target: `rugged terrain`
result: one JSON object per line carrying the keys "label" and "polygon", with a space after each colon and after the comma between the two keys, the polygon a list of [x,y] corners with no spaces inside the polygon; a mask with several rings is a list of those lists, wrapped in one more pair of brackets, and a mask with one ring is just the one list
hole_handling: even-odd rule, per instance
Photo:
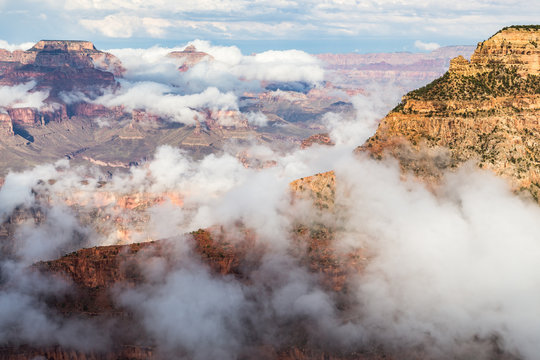
{"label": "rugged terrain", "polygon": [[[46,276],[58,275],[73,285],[65,296],[45,299],[52,312],[57,312],[59,316],[84,318],[109,327],[114,324],[111,334],[113,345],[104,351],[83,352],[64,347],[37,348],[14,345],[0,348],[0,359],[25,359],[30,357],[43,356],[49,359],[133,359],[168,358],[174,355],[162,353],[144,330],[136,317],[118,302],[117,290],[151,283],[151,279],[147,278],[145,264],[156,260],[165,261],[167,268],[173,269],[178,266],[175,248],[176,239],[84,249],[68,254],[57,260],[37,263],[31,269]],[[248,285],[256,275],[265,249],[256,243],[253,232],[246,230],[237,231],[233,238],[220,227],[207,230],[200,230],[186,236],[193,249],[192,259],[199,259],[210,268],[214,276],[233,276]],[[293,253],[315,273],[321,274],[322,285],[334,292],[338,296],[345,292],[344,281],[349,271],[361,268],[364,260],[361,254],[350,254],[344,257],[335,253],[331,246],[332,233],[324,229],[316,231],[300,227],[295,230],[298,246]],[[289,339],[281,344],[268,344],[253,338],[253,346],[243,351],[242,358],[293,359],[373,359],[392,358],[382,354],[380,349],[363,349],[359,352],[342,353],[307,344],[302,335],[302,325],[284,324],[281,330],[289,334]],[[307,245],[308,251],[301,250]]]}
{"label": "rugged terrain", "polygon": [[[323,89],[314,89],[306,84],[271,83],[262,85],[269,87],[258,93],[246,93],[240,100],[240,111],[203,108],[197,110],[200,116],[195,125],[184,125],[139,109],[128,110],[121,106],[106,107],[91,100],[107,91],[114,93],[122,87],[118,81],[125,72],[121,62],[113,55],[99,51],[89,41],[71,41],[43,40],[27,51],[0,51],[0,86],[10,87],[21,86],[31,95],[43,95],[43,105],[38,107],[20,102],[5,105],[0,112],[0,146],[3,156],[0,162],[0,176],[6,175],[8,169],[21,170],[37,164],[67,158],[79,163],[90,163],[108,169],[125,168],[145,160],[161,145],[167,144],[184,149],[196,158],[219,151],[228,143],[253,141],[280,146],[294,146],[304,138],[318,131],[321,126],[316,123],[328,110],[351,114],[353,109],[346,96],[336,96]],[[182,63],[179,69],[183,73],[202,60],[212,61],[212,57],[190,46],[183,51],[169,53],[169,57]],[[259,126],[249,124],[245,113],[259,113],[267,117],[267,123]]]}
{"label": "rugged terrain", "polygon": [[[423,88],[408,93],[403,100],[381,123],[375,135],[357,149],[378,158],[391,155],[397,157],[405,169],[436,182],[442,169],[458,167],[469,159],[511,180],[516,189],[527,189],[536,197],[540,189],[539,168],[535,156],[538,152],[538,109],[540,105],[538,27],[511,27],[503,30],[479,45],[469,61],[462,57],[452,60],[449,71],[439,79]],[[0,349],[0,359],[22,359],[40,357],[51,359],[126,359],[171,358],[171,353],[163,353],[132,310],[118,301],[118,292],[123,289],[143,288],[164,280],[145,270],[145,266],[158,264],[166,272],[203,263],[215,279],[234,279],[247,288],[258,286],[262,260],[270,251],[257,240],[257,229],[247,229],[238,221],[234,227],[224,228],[219,225],[172,239],[81,249],[54,260],[39,262],[30,267],[31,273],[63,278],[71,286],[66,295],[42,298],[50,312],[64,318],[91,320],[109,330],[112,345],[101,351],[76,351],[68,346],[30,347],[22,343],[8,344]],[[51,159],[52,155],[36,156],[53,141],[60,150],[54,153],[108,167],[126,167],[154,150],[156,145],[168,143],[182,147],[191,146],[201,152],[218,149],[221,139],[258,134],[247,125],[229,129],[213,123],[209,112],[207,124],[192,127],[165,125],[151,114],[135,111],[126,115],[122,109],[109,109],[81,103],[74,110],[66,107],[66,119],[35,122],[18,129],[8,109],[1,127],[8,138],[1,143],[8,163],[22,162],[22,166]],[[370,258],[363,250],[344,252],[332,247],[336,232],[322,220],[336,215],[335,195],[339,180],[333,171],[295,180],[290,185],[292,203],[307,201],[314,206],[321,223],[298,224],[289,230],[292,241],[285,254],[308,271],[316,286],[329,292],[338,305],[336,310],[341,316],[353,305],[348,302],[348,277],[362,272]],[[114,232],[122,244],[140,240],[149,217],[146,210],[154,205],[169,202],[181,207],[183,203],[182,193],[142,193],[120,194],[109,191],[106,181],[91,182],[84,180],[77,183],[80,193],[68,193],[64,204],[75,210],[78,221],[103,234]],[[282,335],[278,343],[268,342],[247,330],[250,346],[241,350],[239,358],[298,359],[380,359],[427,358],[421,351],[377,345],[342,351],[329,344],[314,342],[307,337],[311,324],[302,318],[297,322],[286,319],[277,322]],[[348,109],[351,104],[337,101],[318,88],[284,93],[269,92],[245,95],[245,109],[259,109],[277,123],[303,122],[333,109]],[[32,208],[17,208],[0,228],[0,237],[6,257],[12,256],[10,246],[18,225],[25,223],[44,224],[50,195],[40,185],[54,185],[56,179],[44,179],[31,190],[37,201]],[[86,43],[45,42],[37,51],[44,49],[70,57],[72,52],[95,54],[93,46]],[[184,60],[179,70],[184,72],[207,56],[189,47],[180,54],[171,54]],[[99,114],[126,121],[120,127],[100,127],[89,119]],[[320,134],[306,139],[300,145],[305,148],[314,144],[333,145],[328,135]],[[252,164],[248,154],[239,154],[246,167],[272,167],[274,162]],[[178,256],[176,246],[185,242],[192,262]],[[17,56],[19,64],[36,61],[22,51]],[[263,286],[262,297],[270,297],[276,289]],[[505,354],[497,352],[491,358],[505,358]],[[79,55],[74,55],[73,66],[78,66]],[[490,340],[496,352],[498,338]],[[121,71],[107,73],[119,76]]]}
{"label": "rugged terrain", "polygon": [[382,120],[376,132],[358,151],[368,151],[376,157],[391,154],[399,159],[404,167],[422,176],[435,179],[442,169],[458,167],[468,161],[472,161],[482,168],[491,170],[508,179],[516,190],[528,190],[537,200],[540,188],[540,163],[537,157],[540,150],[540,129],[538,120],[540,116],[540,82],[539,73],[540,51],[540,30],[534,26],[513,26],[502,30],[487,40],[480,43],[469,61],[460,56],[452,60],[448,71],[442,77],[419,89],[410,92],[404,96],[402,102]]}
{"label": "rugged terrain", "polygon": [[[0,176],[5,175],[9,169],[21,170],[36,164],[67,158],[79,163],[91,163],[107,169],[127,168],[148,158],[158,146],[165,144],[183,148],[196,157],[220,151],[232,140],[237,142],[256,141],[279,147],[297,145],[305,138],[324,129],[320,122],[325,113],[334,112],[353,117],[355,110],[350,101],[350,96],[366,92],[362,87],[390,82],[406,89],[434,78],[442,72],[450,55],[457,54],[468,55],[468,47],[443,48],[428,54],[371,54],[367,55],[343,54],[337,55],[323,54],[318,56],[325,65],[330,80],[325,86],[313,88],[310,84],[299,82],[266,82],[261,84],[262,92],[244,94],[239,98],[240,111],[230,111],[226,114],[214,109],[198,109],[203,119],[194,126],[186,126],[138,109],[128,111],[123,106],[107,107],[90,101],[105,91],[117,91],[121,86],[118,81],[126,71],[119,59],[112,55],[98,50],[88,41],[42,40],[27,51],[0,51],[0,86],[29,86],[29,94],[46,94],[41,108],[18,103],[4,106],[0,114],[0,148],[3,154],[0,164]],[[184,73],[202,61],[214,61],[212,56],[198,50],[192,45],[181,51],[172,52],[167,56],[180,62],[179,72]],[[264,125],[254,126],[247,121],[246,113],[261,114],[267,118]],[[79,100],[70,100],[69,94],[78,94]],[[227,117],[227,126],[219,120]],[[86,101],[79,95],[84,93]]]}

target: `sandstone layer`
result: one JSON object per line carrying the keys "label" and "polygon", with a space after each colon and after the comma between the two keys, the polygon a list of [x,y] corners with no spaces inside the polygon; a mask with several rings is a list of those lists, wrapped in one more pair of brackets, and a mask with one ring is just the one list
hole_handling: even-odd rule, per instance
{"label": "sandstone layer", "polygon": [[502,30],[484,42],[480,43],[469,61],[461,57],[452,60],[449,71],[433,82],[404,96],[401,103],[382,120],[376,132],[358,151],[368,151],[376,157],[391,154],[399,159],[405,168],[425,177],[436,179],[442,169],[457,167],[469,160],[474,161],[480,168],[489,169],[508,179],[516,190],[528,190],[537,200],[540,189],[540,97],[539,61],[540,57],[540,28],[536,26],[513,26]]}

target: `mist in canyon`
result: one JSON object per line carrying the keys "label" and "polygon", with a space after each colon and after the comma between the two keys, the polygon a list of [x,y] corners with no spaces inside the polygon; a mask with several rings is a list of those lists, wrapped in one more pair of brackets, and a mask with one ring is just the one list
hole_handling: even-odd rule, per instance
{"label": "mist in canyon", "polygon": [[[412,359],[419,351],[436,358],[492,358],[501,354],[533,360],[538,352],[540,276],[536,270],[540,248],[540,209],[532,199],[514,194],[505,180],[472,165],[444,173],[440,184],[426,184],[411,174],[403,172],[395,159],[376,160],[365,154],[353,155],[353,150],[375,132],[379,120],[399,101],[400,91],[390,84],[373,84],[362,94],[351,95],[355,117],[329,112],[319,121],[335,145],[327,146],[316,144],[307,148],[272,148],[253,140],[247,145],[231,141],[223,152],[194,159],[184,150],[165,145],[158,148],[150,159],[125,171],[107,173],[97,167],[71,164],[67,159],[8,174],[0,190],[0,218],[2,222],[19,217],[10,243],[2,244],[0,259],[0,344],[61,345],[84,351],[102,351],[111,346],[108,336],[116,324],[62,315],[48,307],[45,300],[66,295],[73,289],[69,280],[32,271],[32,263],[53,260],[81,248],[162,240],[169,260],[151,250],[138,252],[136,261],[145,281],[139,286],[118,285],[111,289],[115,303],[133,313],[144,333],[148,334],[164,357],[232,359],[255,354],[260,343],[281,346],[299,341],[344,353],[382,345],[391,352],[408,348]],[[165,57],[172,49],[112,49],[127,69],[119,91],[109,90],[93,97],[75,92],[61,94],[66,102],[80,99],[108,106],[124,105],[129,109],[144,109],[183,124],[192,124],[201,107],[224,111],[240,109],[239,99],[245,91],[259,92],[263,81],[304,82],[320,87],[325,75],[319,60],[301,51],[273,51],[247,56],[234,47],[217,47],[200,40],[193,43],[216,60],[199,62],[181,78],[176,60]],[[229,242],[242,241],[246,231],[253,234],[254,243],[245,256],[256,258],[242,276],[215,274],[194,250],[189,232],[218,227],[230,233]],[[339,257],[360,254],[361,267],[346,268],[345,291],[338,292],[323,283],[324,275],[313,271],[300,258],[307,250],[298,245],[294,233],[299,226],[332,229],[331,248]],[[332,208],[323,210],[308,199],[296,197],[289,185],[293,180],[332,170],[337,178]],[[6,103],[40,103],[45,95],[31,83],[0,91]],[[141,211],[120,203],[131,195],[144,199],[161,198]],[[266,166],[246,166],[237,155],[242,152]],[[255,113],[251,123],[265,125],[266,121]]]}

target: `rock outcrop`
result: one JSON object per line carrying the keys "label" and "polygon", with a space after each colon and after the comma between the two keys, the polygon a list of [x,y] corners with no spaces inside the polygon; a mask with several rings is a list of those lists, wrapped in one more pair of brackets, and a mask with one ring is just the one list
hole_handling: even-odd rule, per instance
{"label": "rock outcrop", "polygon": [[[64,316],[76,316],[80,319],[90,319],[107,324],[112,337],[113,347],[104,352],[83,352],[60,346],[37,348],[24,345],[0,347],[0,359],[18,359],[43,356],[52,360],[75,359],[155,359],[162,358],[154,340],[148,336],[132,314],[115,301],[115,292],[110,289],[132,288],[149,283],[143,270],[145,261],[149,259],[160,259],[167,270],[179,265],[174,250],[174,240],[117,246],[107,246],[80,250],[66,255],[59,259],[35,264],[32,269],[46,275],[59,275],[73,284],[73,290],[65,297],[58,297],[48,302],[50,307]],[[252,232],[244,230],[234,231],[234,239],[220,227],[207,230],[199,230],[188,235],[194,250],[193,256],[198,257],[209,266],[214,276],[232,276],[249,286],[250,271],[258,272],[264,248],[258,246]],[[300,227],[296,232],[299,248],[304,248],[307,241],[308,253],[301,251],[297,255],[313,272],[321,274],[323,282],[338,295],[343,289],[347,269],[360,267],[358,253],[341,259],[331,250],[332,233],[326,230],[311,231]],[[356,359],[373,360],[383,358],[392,359],[380,351],[367,350],[361,353],[327,352],[313,344],[305,343],[303,335],[294,333],[294,329],[283,329],[299,336],[297,342],[287,341],[283,346],[261,343],[254,343],[242,358],[253,357],[275,359]]]}
{"label": "rock outcrop", "polygon": [[296,198],[311,200],[315,206],[320,209],[333,209],[335,196],[336,180],[334,171],[329,171],[327,172],[318,174],[303,178],[301,178],[291,182],[290,187],[293,193]]}
{"label": "rock outcrop", "polygon": [[479,44],[475,52],[472,54],[470,62],[459,68],[450,67],[450,71],[460,75],[473,76],[480,73],[492,71],[493,66],[499,65],[509,68],[514,68],[519,75],[523,77],[540,74],[540,45],[538,44],[540,27],[536,26],[514,26],[505,28],[500,31],[487,40]]}
{"label": "rock outcrop", "polygon": [[71,65],[86,67],[95,66],[104,70],[112,72],[116,76],[121,76],[125,71],[119,59],[111,54],[101,52],[89,41],[65,40],[41,40],[27,51],[17,50],[11,52],[0,48],[0,62],[27,64],[35,64],[45,66],[62,66],[67,61]]}
{"label": "rock outcrop", "polygon": [[197,51],[196,47],[193,45],[189,45],[182,51],[174,51],[168,54],[169,57],[179,59],[182,63],[178,69],[181,72],[185,72],[197,64],[205,59],[210,60],[210,61],[214,59],[212,56],[204,52]]}
{"label": "rock outcrop", "polygon": [[301,146],[300,144],[301,149],[305,149],[315,144],[322,145],[332,146],[336,144],[332,141],[328,133],[322,133],[320,134],[316,134],[309,137],[303,140],[302,139]]}
{"label": "rock outcrop", "polygon": [[[42,126],[51,121],[63,121],[68,119],[68,110],[66,105],[59,96],[60,92],[74,90],[89,94],[93,94],[107,87],[112,88],[117,86],[115,75],[120,75],[124,71],[119,60],[112,55],[97,50],[91,42],[85,41],[42,40],[26,51],[17,50],[13,52],[0,49],[0,86],[12,86],[32,81],[36,84],[30,92],[38,90],[48,91],[48,97],[44,101],[42,108],[20,107],[11,107],[4,109],[9,115],[12,121],[12,125],[15,129],[14,133],[25,137],[27,127]],[[85,115],[84,111],[78,112],[78,104],[71,106],[70,115]],[[103,70],[97,62],[108,64],[107,70]],[[86,110],[83,105],[80,110]]]}
{"label": "rock outcrop", "polygon": [[[0,70],[4,70],[0,74],[0,85],[6,85],[10,86],[35,80],[38,88],[50,88],[50,97],[56,97],[60,91],[78,90],[83,92],[98,87],[110,87],[116,85],[115,74],[119,76],[124,71],[119,60],[111,54],[107,54],[97,50],[91,42],[81,41],[41,40],[28,51],[16,51],[12,53],[4,50],[0,52]],[[105,71],[97,67],[106,67]]]}
{"label": "rock outcrop", "polygon": [[5,136],[11,136],[14,134],[13,129],[13,125],[12,120],[9,114],[7,113],[0,113],[0,135]]}
{"label": "rock outcrop", "polygon": [[433,82],[404,96],[402,102],[382,120],[376,132],[358,151],[368,151],[378,158],[390,153],[399,159],[404,167],[422,176],[436,179],[441,169],[457,167],[469,160],[473,160],[482,168],[489,169],[510,180],[516,190],[527,190],[537,199],[540,191],[540,130],[540,81],[538,64],[540,59],[540,26],[512,26],[504,29],[479,45],[469,61],[461,57],[452,60],[449,71]]}

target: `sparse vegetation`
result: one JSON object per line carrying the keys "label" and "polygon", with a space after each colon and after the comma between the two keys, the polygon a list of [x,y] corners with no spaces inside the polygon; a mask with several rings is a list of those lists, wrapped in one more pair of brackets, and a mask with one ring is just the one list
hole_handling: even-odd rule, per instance
{"label": "sparse vegetation", "polygon": [[[488,97],[507,96],[512,96],[524,94],[540,94],[540,81],[539,76],[529,74],[527,77],[521,77],[517,72],[516,67],[507,67],[500,65],[495,65],[490,69],[492,70],[469,76],[465,76],[448,72],[441,77],[427,85],[411,92],[406,95],[406,98],[418,100],[439,100],[443,101],[452,100],[476,100],[487,99]],[[403,103],[395,107],[394,111],[403,110]]]}
{"label": "sparse vegetation", "polygon": [[530,24],[532,25],[513,25],[505,27],[498,31],[495,35],[502,32],[506,30],[513,29],[523,30],[528,31],[535,31],[540,30],[540,25],[534,25]]}

